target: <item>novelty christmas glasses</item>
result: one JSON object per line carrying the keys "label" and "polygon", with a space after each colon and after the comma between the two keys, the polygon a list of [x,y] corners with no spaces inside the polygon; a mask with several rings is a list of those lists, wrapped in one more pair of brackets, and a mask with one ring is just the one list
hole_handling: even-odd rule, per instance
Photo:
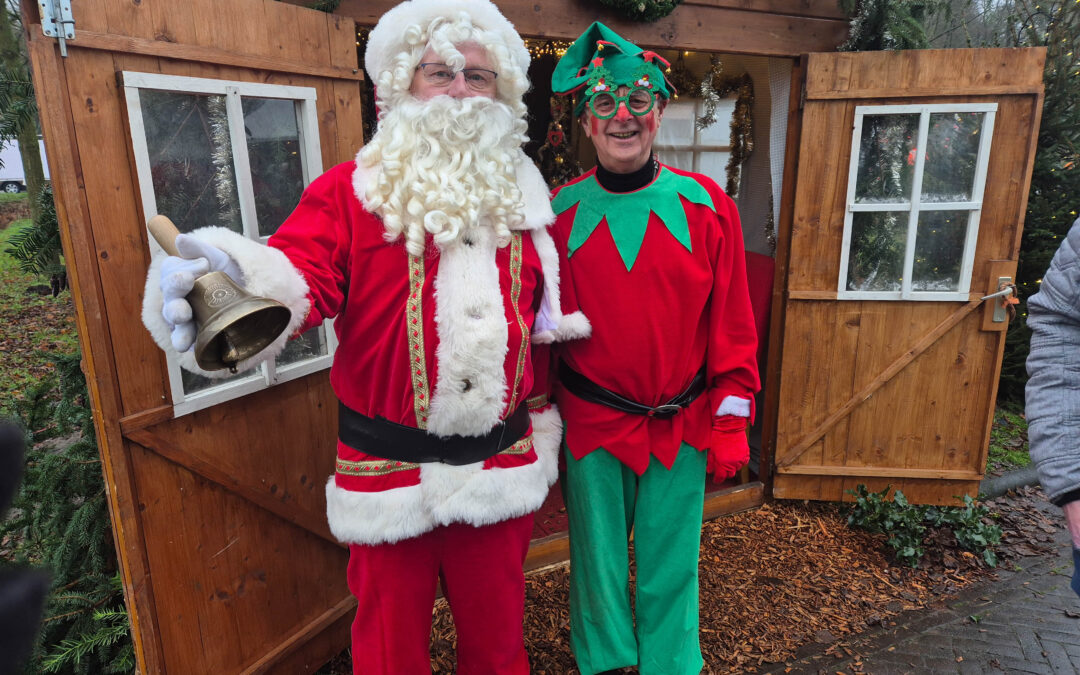
{"label": "novelty christmas glasses", "polygon": [[629,112],[636,116],[643,116],[651,111],[655,103],[655,97],[653,92],[646,88],[638,87],[631,90],[623,96],[617,96],[608,91],[600,91],[591,94],[588,99],[588,103],[590,110],[594,116],[600,119],[609,119],[615,116],[620,103],[625,103]]}

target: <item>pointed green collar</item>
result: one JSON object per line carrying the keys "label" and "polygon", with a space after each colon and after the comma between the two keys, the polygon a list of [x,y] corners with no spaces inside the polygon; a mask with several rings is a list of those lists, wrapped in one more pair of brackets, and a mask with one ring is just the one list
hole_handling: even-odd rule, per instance
{"label": "pointed green collar", "polygon": [[606,190],[597,182],[595,175],[590,175],[575,183],[563,187],[554,198],[552,207],[557,216],[578,204],[568,244],[568,255],[571,255],[587,241],[602,220],[607,220],[609,230],[627,270],[630,271],[640,250],[646,230],[650,213],[655,213],[668,230],[687,250],[692,251],[687,217],[679,196],[690,202],[708,206],[716,210],[708,191],[694,178],[676,173],[662,166],[656,179],[645,188],[627,193],[613,193]]}

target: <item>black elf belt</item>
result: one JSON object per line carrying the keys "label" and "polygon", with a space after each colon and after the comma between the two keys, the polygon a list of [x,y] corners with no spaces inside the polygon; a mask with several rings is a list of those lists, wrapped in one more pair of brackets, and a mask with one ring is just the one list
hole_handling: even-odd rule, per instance
{"label": "black elf belt", "polygon": [[530,421],[527,406],[521,405],[505,420],[497,424],[485,435],[468,437],[457,435],[439,437],[417,428],[394,423],[382,417],[371,418],[353,410],[339,401],[339,438],[342,443],[362,452],[386,459],[413,463],[440,462],[451,465],[463,465],[482,461],[512,446],[527,434]]}
{"label": "black elf belt", "polygon": [[560,361],[559,370],[559,379],[570,392],[583,400],[604,405],[623,412],[661,419],[669,419],[688,406],[706,390],[706,378],[704,368],[700,369],[685,390],[665,403],[655,407],[651,407],[626,398],[596,383],[567,365],[564,361]]}

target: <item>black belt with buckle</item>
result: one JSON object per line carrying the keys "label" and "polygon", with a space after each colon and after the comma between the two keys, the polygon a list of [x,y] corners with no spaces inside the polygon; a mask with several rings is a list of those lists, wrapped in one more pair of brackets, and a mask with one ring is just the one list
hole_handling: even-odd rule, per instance
{"label": "black belt with buckle", "polygon": [[385,459],[413,463],[440,462],[450,465],[463,465],[482,461],[512,446],[528,433],[530,421],[527,405],[521,405],[508,417],[494,426],[489,432],[481,436],[437,436],[424,430],[395,423],[381,417],[371,418],[353,410],[339,401],[339,441],[359,451]]}
{"label": "black belt with buckle", "polygon": [[623,412],[661,419],[669,419],[688,406],[706,390],[706,378],[704,368],[699,370],[684,391],[663,404],[651,407],[629,399],[596,383],[567,365],[564,360],[559,363],[559,379],[566,389],[576,396],[587,401],[604,405]]}

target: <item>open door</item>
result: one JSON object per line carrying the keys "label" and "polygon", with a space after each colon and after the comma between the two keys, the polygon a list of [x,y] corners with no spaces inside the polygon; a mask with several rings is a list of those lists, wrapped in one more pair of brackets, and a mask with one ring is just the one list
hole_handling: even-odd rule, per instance
{"label": "open door", "polygon": [[332,331],[317,327],[269,368],[219,384],[182,375],[152,343],[138,316],[150,251],[144,222],[157,211],[170,216],[184,229],[215,223],[263,241],[292,209],[303,187],[324,169],[352,158],[362,142],[359,72],[354,21],[271,0],[153,2],[73,1],[74,35],[61,43],[44,33],[37,3],[24,0],[22,10],[79,329],[140,673],[308,672],[346,646],[355,603],[344,582],[348,551],[333,540],[325,520],[324,482],[332,472],[337,410],[326,372],[333,345]]}
{"label": "open door", "polygon": [[877,490],[890,483],[914,502],[948,504],[961,494],[975,495],[985,464],[1007,324],[1000,297],[982,301],[1011,282],[1015,274],[1041,110],[1044,50],[991,49],[811,54],[800,63],[804,81],[794,194],[781,221],[777,287],[785,289],[773,324],[783,329],[779,366],[770,373],[775,429],[773,495],[779,498],[839,500],[859,482]]}

